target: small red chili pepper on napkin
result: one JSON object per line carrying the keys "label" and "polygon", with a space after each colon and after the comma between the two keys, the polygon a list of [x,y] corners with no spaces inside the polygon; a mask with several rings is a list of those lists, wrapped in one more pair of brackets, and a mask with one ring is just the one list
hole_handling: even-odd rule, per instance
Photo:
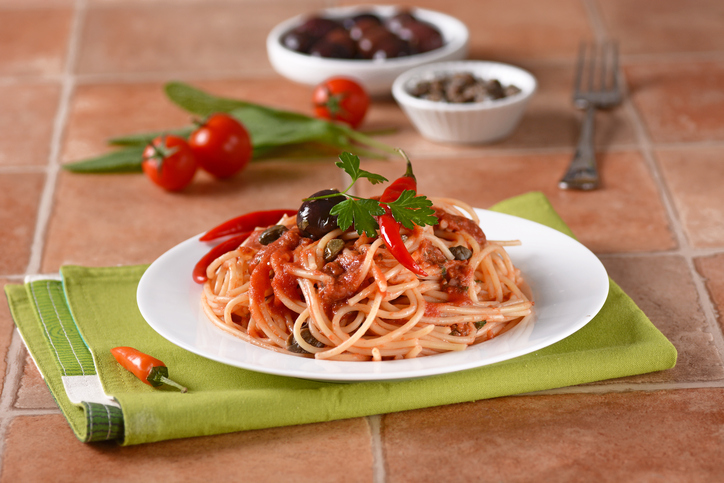
{"label": "small red chili pepper on napkin", "polygon": [[110,350],[112,355],[123,367],[131,372],[145,383],[154,387],[156,387],[166,384],[177,388],[184,394],[188,389],[168,378],[168,369],[163,362],[139,351],[130,347],[117,347]]}
{"label": "small red chili pepper on napkin", "polygon": [[[380,233],[392,255],[404,266],[416,274],[422,276],[428,275],[419,267],[406,248],[401,236],[400,231],[401,224],[394,219],[388,207],[383,205],[387,214],[378,217],[378,222],[380,229]],[[380,202],[391,202],[397,200],[404,190],[409,190],[416,191],[416,179],[414,176],[411,163],[408,158],[406,171],[403,176],[397,179],[385,190],[380,198]]]}
{"label": "small red chili pepper on napkin", "polygon": [[252,231],[257,227],[264,227],[275,224],[283,216],[296,216],[297,210],[280,209],[274,210],[251,212],[229,220],[211,229],[200,237],[200,241],[208,241],[230,235],[234,235],[246,232]]}

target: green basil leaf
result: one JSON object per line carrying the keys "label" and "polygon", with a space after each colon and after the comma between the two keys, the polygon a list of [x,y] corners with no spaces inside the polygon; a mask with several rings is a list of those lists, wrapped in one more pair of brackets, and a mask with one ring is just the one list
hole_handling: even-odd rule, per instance
{"label": "green basil leaf", "polygon": [[229,113],[242,123],[249,133],[254,147],[269,146],[276,146],[315,141],[332,145],[337,135],[336,127],[321,120],[280,112],[272,112],[254,107],[246,107],[233,110]]}
{"label": "green basil leaf", "polygon": [[141,164],[143,159],[142,158],[145,146],[134,146],[119,150],[95,157],[75,162],[64,164],[63,169],[77,173],[109,173],[142,172]]}
{"label": "green basil leaf", "polygon": [[195,127],[189,126],[187,127],[179,128],[162,131],[145,132],[110,138],[107,144],[118,146],[145,146],[151,143],[155,138],[165,134],[175,135],[187,139]]}
{"label": "green basil leaf", "polygon": [[299,113],[277,109],[245,101],[215,96],[180,82],[169,82],[165,87],[166,94],[170,100],[185,110],[196,115],[207,116],[217,112],[223,112],[231,114],[243,123],[250,134],[254,147],[274,146],[308,142],[319,142],[345,150],[353,150],[362,155],[378,158],[385,158],[387,154],[397,154],[395,149],[347,126],[312,117]]}
{"label": "green basil leaf", "polygon": [[250,103],[240,100],[236,100],[217,97],[195,88],[187,84],[179,82],[170,82],[165,85],[164,89],[167,96],[170,100],[185,110],[191,113],[203,116],[207,116],[219,112],[223,112],[227,113],[235,109],[247,106]]}

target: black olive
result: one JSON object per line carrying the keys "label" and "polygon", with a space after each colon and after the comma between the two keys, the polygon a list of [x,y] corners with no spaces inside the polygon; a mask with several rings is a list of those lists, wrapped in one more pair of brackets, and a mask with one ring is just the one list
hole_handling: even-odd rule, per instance
{"label": "black olive", "polygon": [[259,237],[259,243],[262,245],[267,245],[275,241],[281,237],[288,229],[283,225],[275,225],[266,229]]}
{"label": "black olive", "polygon": [[[324,348],[325,344],[313,337],[309,329],[307,324],[305,323],[302,327],[300,331],[303,340],[308,343],[308,344],[318,348]],[[309,352],[302,348],[298,343],[294,336],[294,334],[290,334],[287,339],[286,344],[286,349],[292,352],[305,354]]]}
{"label": "black olive", "polygon": [[379,25],[377,26],[372,26],[364,31],[357,39],[358,47],[360,55],[365,58],[371,59],[377,44],[382,39],[393,34],[384,27]]}
{"label": "black olive", "polygon": [[383,59],[401,57],[412,55],[414,53],[408,42],[392,35],[377,44],[376,49],[373,53],[372,58],[375,59]]}
{"label": "black olive", "polygon": [[335,58],[350,59],[356,57],[357,45],[351,38],[349,32],[341,28],[329,31],[323,38],[312,45],[309,50],[309,54],[313,56],[329,58]]}
{"label": "black olive", "polygon": [[418,20],[408,11],[403,11],[389,18],[386,23],[388,29],[393,32],[397,33],[405,26]]}
{"label": "black olive", "polygon": [[362,57],[368,59],[378,59],[393,58],[412,54],[408,43],[401,39],[382,26],[376,26],[367,29],[359,39],[358,44],[359,50]]}
{"label": "black olive", "polygon": [[372,13],[361,13],[351,17],[343,18],[341,21],[344,27],[348,30],[350,30],[354,27],[362,23],[368,24],[373,23],[378,24],[382,24],[382,21],[380,17]]}
{"label": "black olive", "polygon": [[340,23],[332,19],[320,17],[311,17],[293,30],[308,34],[318,39],[323,37],[328,33],[333,30],[340,27]]}
{"label": "black olive", "polygon": [[323,255],[325,262],[330,262],[334,260],[344,247],[344,241],[338,238],[336,238],[329,241],[325,247]]}
{"label": "black olive", "polygon": [[441,34],[437,28],[426,22],[419,22],[410,22],[403,26],[396,33],[403,39],[408,41],[417,54],[430,51],[439,48],[443,46],[443,39]]}
{"label": "black olive", "polygon": [[381,20],[377,17],[373,15],[368,16],[360,16],[355,18],[352,23],[346,25],[346,27],[350,33],[350,37],[357,42],[367,30],[377,27],[382,25]]}
{"label": "black olive", "polygon": [[313,43],[315,42],[316,38],[307,33],[294,30],[294,31],[289,32],[283,36],[281,42],[287,48],[294,51],[302,53],[308,53]]}
{"label": "black olive", "polygon": [[[345,197],[341,195],[317,200],[305,201],[301,206],[297,214],[297,225],[302,236],[316,240],[337,228],[337,215],[330,215],[330,210],[339,203],[345,201]],[[340,192],[335,189],[326,189],[312,194],[310,198],[338,193]]]}
{"label": "black olive", "polygon": [[455,246],[450,248],[451,253],[454,255],[456,260],[465,260],[469,259],[472,255],[472,251],[466,247],[462,246]]}

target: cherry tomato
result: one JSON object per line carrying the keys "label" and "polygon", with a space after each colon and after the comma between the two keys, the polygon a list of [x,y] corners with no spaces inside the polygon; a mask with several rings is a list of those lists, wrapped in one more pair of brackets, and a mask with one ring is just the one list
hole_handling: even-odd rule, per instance
{"label": "cherry tomato", "polygon": [[223,113],[218,113],[212,115],[189,136],[189,144],[194,153],[201,168],[218,178],[227,178],[243,170],[249,162],[252,156],[252,145],[250,137],[246,129],[241,123],[231,116]]}
{"label": "cherry tomato", "polygon": [[143,155],[142,168],[145,174],[157,185],[169,191],[178,191],[189,185],[197,169],[197,163],[194,155],[188,144],[183,138],[172,135],[164,135],[154,139],[152,143],[145,148]]}
{"label": "cherry tomato", "polygon": [[363,87],[353,80],[345,77],[333,77],[321,83],[315,87],[312,96],[316,116],[320,118],[344,122],[355,128],[360,125],[366,114],[370,101],[368,94]]}

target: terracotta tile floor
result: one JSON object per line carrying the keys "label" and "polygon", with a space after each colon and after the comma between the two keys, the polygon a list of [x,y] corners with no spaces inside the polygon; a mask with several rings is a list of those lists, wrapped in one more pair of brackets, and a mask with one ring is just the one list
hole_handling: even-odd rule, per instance
{"label": "terracotta tile floor", "polygon": [[[534,0],[421,0],[414,5],[445,11],[464,20],[471,29],[471,57],[515,63],[529,69],[539,79],[539,90],[517,131],[510,138],[488,146],[449,146],[423,140],[391,99],[375,100],[364,126],[371,130],[396,129],[383,140],[406,149],[415,162],[419,182],[425,191],[460,197],[481,208],[531,189],[544,192],[580,241],[600,256],[607,270],[679,351],[678,365],[671,370],[551,391],[394,414],[121,448],[113,444],[82,444],[75,439],[14,330],[5,299],[0,300],[0,481],[188,481],[197,480],[422,482],[428,481],[718,481],[724,473],[724,194],[724,7],[719,0],[556,0],[544,3]],[[357,3],[325,0],[216,1],[0,0],[0,283],[19,283],[25,275],[57,271],[63,264],[103,265],[149,263],[171,246],[208,227],[201,214],[211,211],[224,220],[249,205],[259,208],[292,206],[313,187],[344,182],[329,160],[280,159],[252,165],[242,176],[220,183],[200,175],[185,193],[163,193],[138,175],[74,175],[61,169],[62,164],[106,151],[105,139],[115,135],[181,126],[191,119],[165,100],[161,87],[166,80],[182,79],[212,92],[308,113],[309,89],[278,77],[265,57],[265,33],[288,16],[324,6]],[[597,116],[597,139],[604,188],[592,193],[562,192],[555,185],[573,152],[582,115],[570,103],[574,61],[580,39],[618,38],[629,95],[621,107]],[[368,169],[396,177],[401,163],[368,161]]]}

